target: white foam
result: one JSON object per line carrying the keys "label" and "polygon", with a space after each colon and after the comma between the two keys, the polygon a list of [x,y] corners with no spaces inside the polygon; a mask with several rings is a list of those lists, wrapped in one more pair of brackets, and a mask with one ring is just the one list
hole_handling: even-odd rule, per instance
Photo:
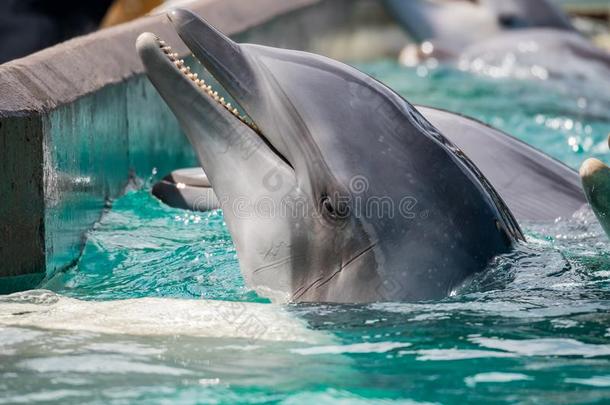
{"label": "white foam", "polygon": [[518,381],[528,381],[533,379],[525,374],[516,373],[490,372],[488,373],[483,373],[477,374],[473,376],[465,378],[465,382],[468,387],[473,387],[478,384],[483,383],[506,383]]}
{"label": "white foam", "polygon": [[308,329],[305,323],[287,313],[281,305],[269,304],[200,300],[187,300],[156,298],[148,298],[112,301],[85,301],[64,297],[45,290],[39,290],[10,295],[0,299],[0,326],[34,327],[42,329],[92,332],[95,333],[152,336],[174,335],[216,338],[243,338],[250,342],[261,341],[274,341],[319,343],[323,334]]}
{"label": "white foam", "polygon": [[418,361],[449,361],[464,360],[486,358],[500,358],[515,357],[515,355],[511,353],[501,352],[496,351],[478,350],[443,349],[428,349],[426,350],[420,350],[416,351]]}
{"label": "white foam", "polygon": [[602,376],[597,376],[589,378],[566,378],[564,381],[567,383],[583,385],[593,387],[610,387],[610,375],[606,375]]}
{"label": "white foam", "polygon": [[320,346],[304,348],[292,349],[290,351],[297,354],[304,355],[336,354],[361,353],[384,353],[396,349],[409,347],[410,343],[388,342],[379,342],[377,343],[363,343],[347,345],[338,345]]}
{"label": "white foam", "polygon": [[151,364],[147,362],[138,362],[118,356],[108,355],[62,355],[24,360],[16,364],[20,368],[26,368],[41,373],[59,372],[61,373],[72,372],[97,374],[101,373],[105,374],[122,373],[154,374],[168,376],[181,376],[193,374],[190,370],[168,366]]}
{"label": "white foam", "polygon": [[509,353],[517,354],[523,356],[574,356],[591,357],[606,356],[610,355],[610,345],[602,344],[590,344],[581,342],[573,339],[559,338],[529,339],[519,340],[477,337],[470,337],[470,341],[488,349],[502,350]]}

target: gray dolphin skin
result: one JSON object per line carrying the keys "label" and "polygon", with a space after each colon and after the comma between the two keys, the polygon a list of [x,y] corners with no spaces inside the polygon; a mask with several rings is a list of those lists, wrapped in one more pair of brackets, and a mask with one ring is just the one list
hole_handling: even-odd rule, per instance
{"label": "gray dolphin skin", "polygon": [[148,32],[138,37],[137,48],[149,78],[175,114],[195,150],[220,203],[237,250],[241,270],[247,284],[265,297],[295,302],[359,302],[423,300],[443,298],[472,274],[483,271],[494,257],[509,250],[523,236],[511,212],[476,166],[434,127],[416,109],[389,88],[352,67],[318,55],[248,44],[237,44],[190,11],[179,9],[168,14],[177,32],[196,57],[246,114],[242,115],[186,67],[163,41]]}

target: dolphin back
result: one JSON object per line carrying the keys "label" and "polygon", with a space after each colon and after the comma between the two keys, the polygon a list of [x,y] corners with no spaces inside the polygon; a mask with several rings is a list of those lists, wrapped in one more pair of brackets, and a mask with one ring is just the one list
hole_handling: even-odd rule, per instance
{"label": "dolphin back", "polygon": [[580,184],[580,179],[577,172],[530,146],[511,136],[475,120],[445,111],[427,107],[418,107],[419,111],[450,140],[463,151],[477,166],[482,171],[514,215],[518,221],[551,221],[557,218],[570,216],[585,204],[586,200]]}

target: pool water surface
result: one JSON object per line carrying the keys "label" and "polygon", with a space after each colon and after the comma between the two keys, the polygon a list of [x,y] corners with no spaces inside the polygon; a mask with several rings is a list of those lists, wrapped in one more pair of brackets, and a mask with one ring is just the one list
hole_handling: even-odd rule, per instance
{"label": "pool water surface", "polygon": [[[193,213],[166,207],[148,193],[152,177],[144,188],[130,192],[118,199],[90,233],[82,258],[74,267],[46,282],[43,289],[0,298],[0,403],[52,402],[65,403],[337,403],[393,402],[411,404],[438,403],[610,403],[610,242],[588,209],[552,222],[521,224],[528,240],[513,252],[496,258],[489,270],[459,288],[453,296],[437,302],[354,305],[275,305],[247,288],[240,274],[236,253],[221,212]],[[607,137],[610,132],[610,83],[579,85],[553,80],[521,80],[511,77],[494,78],[434,64],[405,68],[388,59],[357,66],[389,85],[413,103],[435,106],[469,115],[508,132],[575,168],[588,156],[608,157]],[[120,330],[145,318],[150,322],[140,336]],[[138,298],[132,307],[102,306],[111,301]],[[61,325],[86,324],[83,329],[62,330]],[[217,304],[199,307],[200,299],[212,300]],[[102,327],[92,317],[108,321]]]}

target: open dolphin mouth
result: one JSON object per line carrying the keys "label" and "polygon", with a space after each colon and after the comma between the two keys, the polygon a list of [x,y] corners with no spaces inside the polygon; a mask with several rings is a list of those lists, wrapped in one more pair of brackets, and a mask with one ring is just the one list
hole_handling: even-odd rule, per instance
{"label": "open dolphin mouth", "polygon": [[[194,84],[199,89],[201,94],[228,112],[240,122],[253,131],[273,152],[276,156],[290,167],[293,167],[290,161],[273,145],[253,119],[248,113],[245,107],[233,96],[233,102],[237,105],[233,105],[228,101],[213,87],[212,83],[208,83],[196,73],[192,71],[192,69],[177,53],[173,52],[172,48],[166,41],[154,34],[148,34],[153,37],[148,39],[150,42],[154,40],[159,50],[159,56],[164,55],[177,72]],[[225,93],[229,93],[223,86],[220,78],[216,77],[212,71],[205,69],[216,81]],[[205,61],[193,53],[191,55],[201,66],[205,66]],[[172,21],[171,12],[167,18]]]}
{"label": "open dolphin mouth", "polygon": [[[223,107],[232,114],[244,124],[260,135],[262,135],[261,131],[256,125],[251,118],[240,114],[239,110],[228,102],[208,83],[204,79],[199,78],[198,74],[191,71],[191,67],[187,65],[183,59],[179,59],[179,54],[172,52],[172,47],[163,40],[157,36],[156,37],[157,42],[161,51],[167,56],[168,60],[174,64],[177,70],[181,72],[185,77],[192,81],[195,85],[201,89],[201,92]],[[193,54],[192,56],[197,60],[197,59]]]}

